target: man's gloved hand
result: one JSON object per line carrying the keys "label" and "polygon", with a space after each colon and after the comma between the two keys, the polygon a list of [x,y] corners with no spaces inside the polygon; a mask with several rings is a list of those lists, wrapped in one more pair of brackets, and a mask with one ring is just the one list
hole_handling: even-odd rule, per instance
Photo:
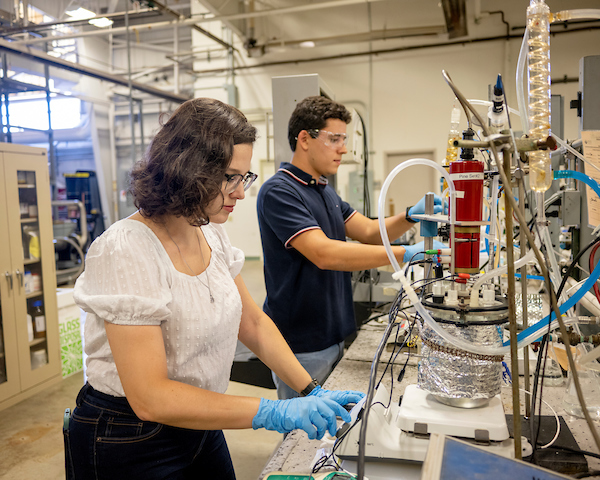
{"label": "man's gloved hand", "polygon": [[[413,245],[402,245],[405,249],[405,253],[403,257],[403,262],[416,261],[424,259],[424,242],[422,241],[418,243]],[[439,249],[448,248],[446,245],[438,241],[434,240],[433,245],[433,249]]]}
{"label": "man's gloved hand", "polygon": [[320,387],[321,386],[317,386],[306,396],[308,397],[315,396],[321,398],[327,398],[333,400],[341,405],[345,405],[351,403],[358,403],[365,395],[364,393],[356,391],[327,390]]}
{"label": "man's gloved hand", "polygon": [[[425,208],[426,196],[423,196],[416,205],[409,208],[407,213],[412,219],[412,215],[421,215],[425,213]],[[443,204],[441,197],[434,193],[434,214],[440,213],[443,209],[447,214],[447,207],[444,210]],[[413,219],[413,221],[418,222],[418,219]],[[428,193],[433,193],[432,191]]]}
{"label": "man's gloved hand", "polygon": [[268,430],[274,430],[280,433],[287,433],[297,429],[303,429],[308,435],[309,439],[321,439],[328,430],[333,437],[337,429],[336,416],[341,417],[343,421],[350,422],[351,418],[349,413],[338,403],[330,399],[316,396],[309,396],[285,400],[270,400],[261,398],[259,409],[252,422],[253,429],[264,428]]}

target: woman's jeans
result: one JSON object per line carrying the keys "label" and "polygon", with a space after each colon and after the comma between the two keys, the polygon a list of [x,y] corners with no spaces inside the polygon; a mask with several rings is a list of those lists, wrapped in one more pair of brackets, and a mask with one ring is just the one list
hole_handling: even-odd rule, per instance
{"label": "woman's jeans", "polygon": [[112,480],[119,479],[133,480],[138,479],[150,480],[159,479],[235,479],[235,474],[225,439],[222,431],[201,431],[173,427],[153,422],[142,421],[136,416],[125,398],[108,395],[95,390],[87,383],[78,394],[76,407],[71,416],[68,426],[64,429],[66,474],[67,480],[76,479]]}

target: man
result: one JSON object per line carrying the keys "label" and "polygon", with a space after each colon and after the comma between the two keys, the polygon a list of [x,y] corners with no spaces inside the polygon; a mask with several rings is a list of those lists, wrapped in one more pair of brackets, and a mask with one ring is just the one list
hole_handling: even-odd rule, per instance
{"label": "man", "polygon": [[[263,309],[274,320],[300,362],[319,384],[323,383],[343,355],[344,339],[356,331],[354,315],[350,272],[379,267],[390,263],[381,241],[378,222],[361,215],[339,197],[333,188],[328,185],[325,177],[336,173],[346,150],[346,126],[352,117],[344,106],[321,96],[312,96],[298,103],[289,121],[288,138],[293,154],[291,163],[282,162],[279,171],[261,187],[257,202],[258,216],[264,255],[264,266],[267,295]],[[411,228],[415,221],[410,218],[410,214],[424,213],[424,197],[417,205],[398,215],[385,219],[389,237],[394,240]],[[422,244],[413,246],[393,246],[396,257],[402,261],[423,250]],[[280,400],[298,395],[273,374]],[[435,213],[442,211],[441,199],[436,197]],[[361,243],[346,242],[347,237]]]}

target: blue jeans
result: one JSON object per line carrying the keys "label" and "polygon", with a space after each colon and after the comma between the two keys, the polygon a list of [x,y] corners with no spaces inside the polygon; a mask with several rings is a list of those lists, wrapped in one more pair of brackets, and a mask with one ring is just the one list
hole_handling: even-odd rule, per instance
{"label": "blue jeans", "polygon": [[[328,377],[342,357],[344,350],[344,341],[320,351],[295,354],[297,359],[313,378],[315,378],[322,385]],[[272,371],[272,377],[277,390],[279,400],[299,397],[298,393],[286,384],[277,376]]]}
{"label": "blue jeans", "polygon": [[78,394],[76,407],[72,414],[68,427],[64,429],[66,474],[67,480],[76,479],[114,480],[119,479],[133,480],[138,479],[150,480],[167,479],[220,479],[235,480],[235,474],[225,439],[222,431],[202,431],[172,427],[158,423],[142,421],[136,416],[125,398],[108,395],[95,390],[87,383]]}

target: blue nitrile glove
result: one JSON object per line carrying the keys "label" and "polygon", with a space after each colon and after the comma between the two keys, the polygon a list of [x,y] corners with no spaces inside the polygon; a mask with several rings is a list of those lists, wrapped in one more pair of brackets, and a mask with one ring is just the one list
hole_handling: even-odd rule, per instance
{"label": "blue nitrile glove", "polygon": [[345,405],[351,403],[358,403],[365,395],[364,393],[356,391],[327,390],[320,387],[321,386],[317,386],[306,396],[308,397],[315,396],[321,398],[327,398],[333,400],[341,405]]}
{"label": "blue nitrile glove", "polygon": [[[418,203],[411,207],[408,211],[408,215],[412,218],[413,215],[419,215],[425,214],[425,208],[426,196],[423,196]],[[434,214],[440,213],[443,209],[447,214],[447,206],[444,210],[443,204],[441,197],[434,193]],[[418,222],[420,221],[413,218],[413,221]],[[433,193],[432,191],[428,193]]]}
{"label": "blue nitrile glove", "polygon": [[[405,253],[403,257],[403,262],[416,261],[424,259],[424,242],[422,241],[418,243],[413,245],[402,245],[405,249]],[[432,249],[439,249],[448,248],[446,245],[438,241],[434,240]],[[412,256],[417,254],[414,258]]]}
{"label": "blue nitrile glove", "polygon": [[307,433],[309,439],[321,439],[327,431],[334,437],[337,429],[336,416],[341,417],[344,422],[351,422],[351,416],[339,403],[327,398],[320,398],[315,395],[285,400],[270,400],[261,398],[259,409],[252,422],[253,429],[264,428],[268,430],[274,430],[280,433],[287,433],[297,429],[302,429]]}

